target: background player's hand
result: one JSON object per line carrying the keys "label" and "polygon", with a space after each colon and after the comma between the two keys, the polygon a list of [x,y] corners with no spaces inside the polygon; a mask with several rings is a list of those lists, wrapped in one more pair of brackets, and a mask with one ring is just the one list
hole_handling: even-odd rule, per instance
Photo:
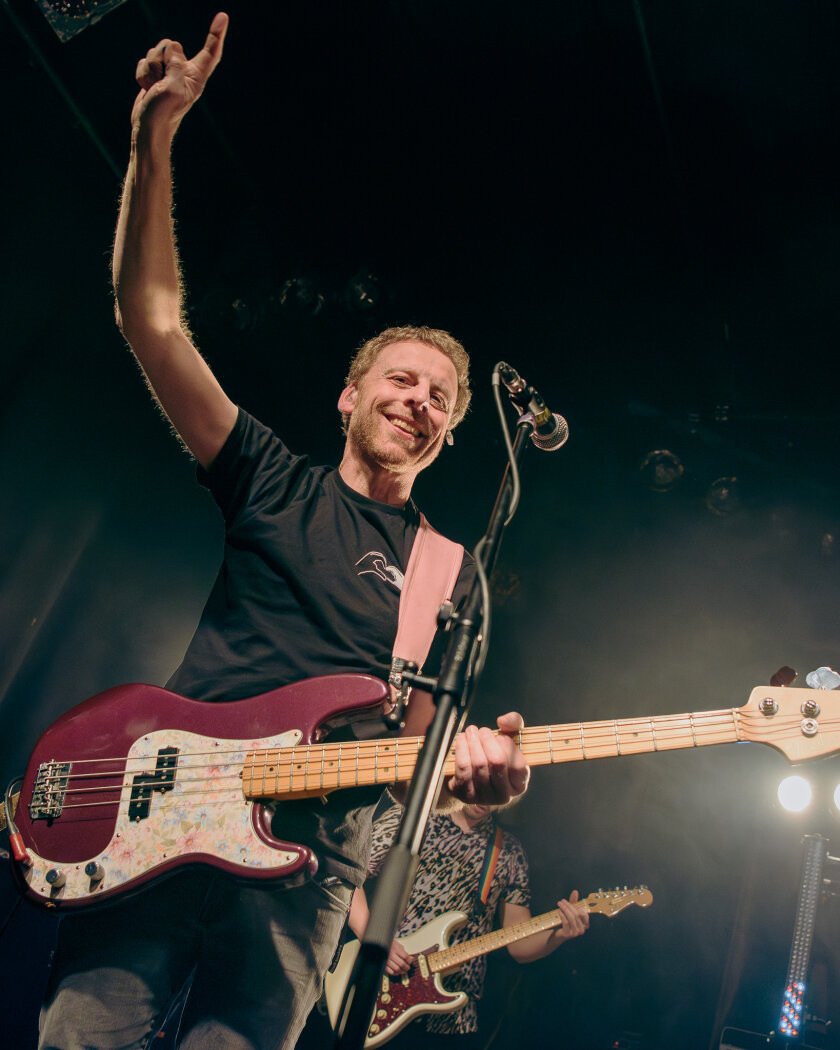
{"label": "background player's hand", "polygon": [[414,956],[410,955],[402,945],[396,939],[392,942],[385,968],[385,972],[388,976],[393,977],[399,974],[407,972],[414,961]]}
{"label": "background player's hand", "polygon": [[552,931],[552,935],[558,944],[582,935],[589,929],[590,921],[588,911],[576,906],[579,899],[578,891],[574,890],[568,900],[561,900],[557,902],[558,910],[563,914],[563,924]]}

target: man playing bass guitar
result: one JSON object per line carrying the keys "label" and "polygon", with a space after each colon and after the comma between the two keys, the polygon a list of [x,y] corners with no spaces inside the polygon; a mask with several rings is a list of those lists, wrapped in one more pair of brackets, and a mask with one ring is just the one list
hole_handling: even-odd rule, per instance
{"label": "man playing bass guitar", "polygon": [[[469,406],[468,359],[463,347],[446,332],[424,328],[392,328],[367,342],[354,360],[338,402],[347,435],[338,469],[314,467],[228,397],[197,350],[182,318],[183,295],[173,233],[170,152],[176,131],[220,60],[229,20],[219,13],[200,52],[188,59],[179,43],[163,39],[137,65],[139,93],[133,106],[131,151],[114,245],[113,274],[118,322],[167,418],[198,463],[199,482],[209,489],[225,521],[223,564],[183,661],[167,686],[197,701],[238,701],[316,675],[353,671],[386,677],[396,626],[401,582],[421,520],[410,494],[415,477],[432,463]],[[41,1020],[42,1050],[141,1050],[171,998],[194,974],[179,1033],[182,1050],[267,1050],[293,1046],[333,957],[353,891],[366,874],[371,811],[378,795],[350,790],[277,806],[283,838],[306,843],[318,858],[318,876],[298,886],[244,884],[213,868],[189,867],[108,908],[63,917]],[[502,803],[526,790],[529,769],[509,735],[522,726],[518,714],[499,718],[500,735],[470,727],[456,742],[455,772],[444,788],[465,803]],[[421,693],[408,708],[406,733],[423,734],[431,716],[431,699]],[[454,595],[465,592],[472,568],[465,564]],[[373,556],[390,570],[367,572]]]}

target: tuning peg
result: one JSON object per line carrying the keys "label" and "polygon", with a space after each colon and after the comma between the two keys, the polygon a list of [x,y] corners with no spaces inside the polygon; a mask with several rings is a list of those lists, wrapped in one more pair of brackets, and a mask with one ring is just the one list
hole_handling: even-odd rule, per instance
{"label": "tuning peg", "polygon": [[773,674],[770,680],[771,687],[786,687],[791,685],[795,680],[797,676],[797,672],[791,667],[784,665]]}

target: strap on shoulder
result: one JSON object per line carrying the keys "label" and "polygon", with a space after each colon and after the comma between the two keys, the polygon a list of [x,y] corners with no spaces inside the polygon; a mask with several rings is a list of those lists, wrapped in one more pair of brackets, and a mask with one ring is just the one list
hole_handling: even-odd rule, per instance
{"label": "strap on shoulder", "polygon": [[435,530],[421,512],[420,522],[405,574],[400,600],[397,631],[392,656],[416,663],[422,669],[437,629],[437,619],[440,606],[451,597],[463,561],[464,547],[448,539]]}

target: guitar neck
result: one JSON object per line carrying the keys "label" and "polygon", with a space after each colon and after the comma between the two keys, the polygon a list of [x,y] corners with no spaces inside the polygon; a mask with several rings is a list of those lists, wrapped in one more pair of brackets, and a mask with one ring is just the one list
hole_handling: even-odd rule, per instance
{"label": "guitar neck", "polygon": [[521,731],[517,742],[530,765],[542,765],[668,750],[676,750],[734,742],[742,739],[738,708],[706,712],[652,717],[643,717],[528,728]]}
{"label": "guitar neck", "polygon": [[[320,795],[339,788],[390,784],[410,780],[423,742],[422,736],[394,739],[306,745],[252,751],[246,755],[243,771],[243,790],[247,799],[289,799]],[[529,765],[536,766],[659,751],[685,749],[740,741],[742,737],[739,709],[732,708],[709,712],[565,724],[524,729],[514,737]],[[454,751],[450,752],[444,767],[444,776],[454,773]]]}
{"label": "guitar neck", "polygon": [[[555,909],[521,922],[492,931],[469,941],[454,945],[426,956],[426,960],[430,971],[434,973],[445,973],[462,965],[472,959],[503,947],[532,935],[562,925],[563,917],[559,909]],[[580,902],[576,905],[580,911],[590,911],[586,902]]]}

